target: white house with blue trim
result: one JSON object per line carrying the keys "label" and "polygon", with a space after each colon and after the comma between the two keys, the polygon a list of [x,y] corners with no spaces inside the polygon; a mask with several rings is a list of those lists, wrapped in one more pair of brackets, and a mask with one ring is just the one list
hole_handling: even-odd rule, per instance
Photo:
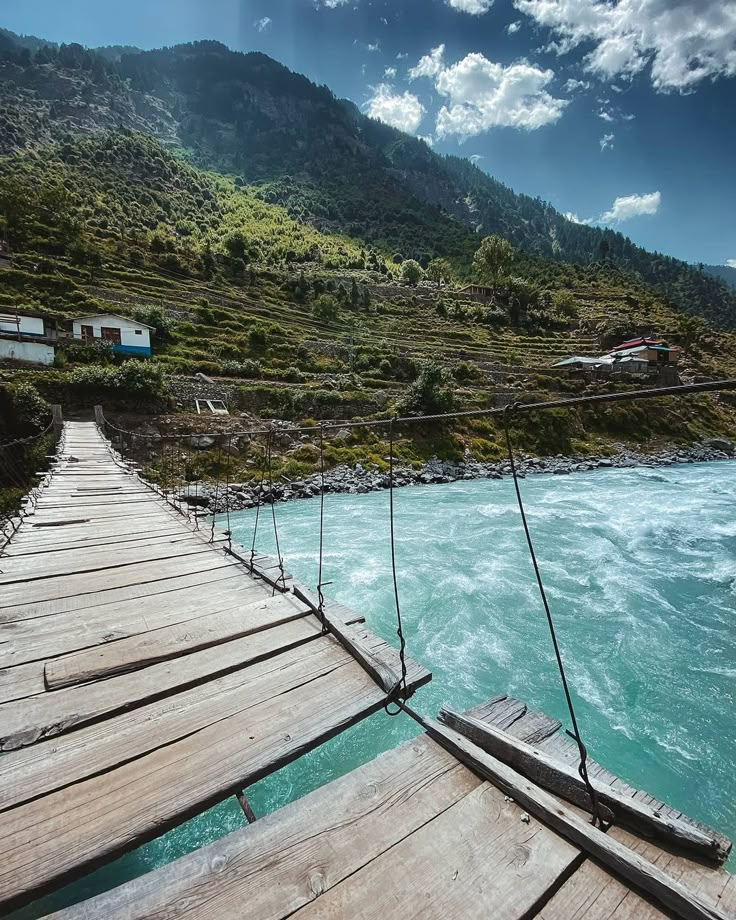
{"label": "white house with blue trim", "polygon": [[120,354],[147,356],[151,355],[150,333],[155,328],[132,319],[114,314],[108,313],[77,318],[73,320],[73,338],[85,341],[106,341],[112,344],[114,352]]}

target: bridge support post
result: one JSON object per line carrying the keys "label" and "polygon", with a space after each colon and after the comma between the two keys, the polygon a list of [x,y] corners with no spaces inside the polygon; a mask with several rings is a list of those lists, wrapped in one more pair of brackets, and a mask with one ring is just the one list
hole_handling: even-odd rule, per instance
{"label": "bridge support post", "polygon": [[52,422],[54,438],[56,443],[60,442],[63,430],[63,420],[62,407],[58,403],[51,406],[52,412]]}
{"label": "bridge support post", "polygon": [[104,416],[103,409],[101,405],[94,405],[94,415],[96,424],[98,428],[103,435],[105,434],[105,421]]}

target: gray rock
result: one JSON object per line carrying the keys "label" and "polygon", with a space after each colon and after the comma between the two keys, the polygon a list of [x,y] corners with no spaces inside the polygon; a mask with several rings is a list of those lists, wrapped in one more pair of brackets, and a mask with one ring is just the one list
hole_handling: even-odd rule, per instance
{"label": "gray rock", "polygon": [[215,442],[215,438],[207,435],[194,435],[189,438],[189,444],[194,448],[200,450],[208,449],[214,446]]}

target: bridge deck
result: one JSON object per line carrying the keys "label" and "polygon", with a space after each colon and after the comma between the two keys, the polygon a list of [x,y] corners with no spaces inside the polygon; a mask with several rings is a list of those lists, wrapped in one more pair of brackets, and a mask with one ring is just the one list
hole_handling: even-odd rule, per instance
{"label": "bridge deck", "polygon": [[[0,912],[28,901],[137,846],[234,793],[381,708],[386,695],[335,638],[325,635],[310,608],[291,594],[275,590],[224,550],[221,538],[211,542],[119,463],[93,424],[67,423],[59,461],[33,511],[4,549],[0,565],[0,748],[5,751],[0,778]],[[358,624],[346,630],[382,661],[398,671],[396,651]],[[430,679],[428,671],[409,662],[409,681],[414,687]],[[331,604],[331,615],[355,625],[359,618],[338,604]]]}
{"label": "bridge deck", "polygon": [[[252,918],[256,920],[284,920],[288,918],[415,918],[444,920],[449,917],[506,920],[661,920],[671,915],[546,826],[424,734],[249,826],[150,873],[53,916],[57,920],[143,920],[147,918]],[[707,867],[613,826],[607,834],[660,867],[674,881],[684,884],[722,917],[736,916],[736,879],[723,870]]]}

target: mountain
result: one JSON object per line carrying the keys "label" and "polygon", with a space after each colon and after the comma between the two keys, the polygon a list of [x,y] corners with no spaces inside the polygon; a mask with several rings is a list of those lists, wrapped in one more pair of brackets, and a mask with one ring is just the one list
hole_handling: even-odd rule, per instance
{"label": "mountain", "polygon": [[723,281],[732,288],[736,289],[736,268],[728,265],[703,265],[703,272]]}
{"label": "mountain", "polygon": [[398,261],[411,257],[424,264],[437,255],[451,259],[459,276],[468,278],[479,236],[497,232],[519,248],[524,275],[548,279],[559,263],[607,263],[651,287],[678,308],[700,314],[721,326],[736,327],[736,293],[719,278],[678,260],[639,248],[619,232],[572,223],[543,200],[515,193],[463,158],[439,156],[420,140],[365,117],[358,108],[262,54],[232,52],[220,43],[207,41],[153,51],[119,48],[90,51],[78,45],[50,45],[0,34],[0,139],[5,150],[34,148],[76,135],[125,128],[145,132],[204,168],[231,175],[266,202],[284,207],[291,215],[324,231],[344,233]]}

